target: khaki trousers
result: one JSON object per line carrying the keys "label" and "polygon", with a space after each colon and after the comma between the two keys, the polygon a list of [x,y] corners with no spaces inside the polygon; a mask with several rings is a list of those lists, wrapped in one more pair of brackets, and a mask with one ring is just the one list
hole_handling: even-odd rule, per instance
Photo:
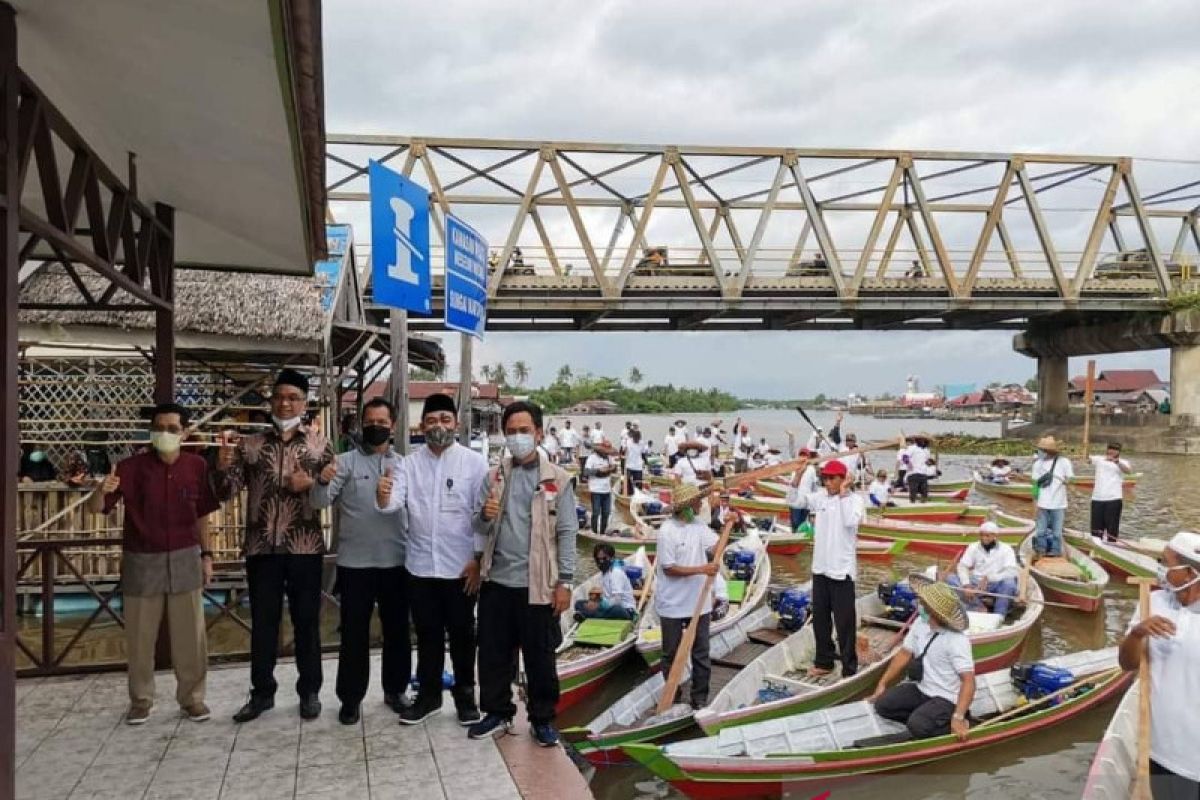
{"label": "khaki trousers", "polygon": [[176,697],[181,708],[202,703],[205,697],[207,665],[207,639],[201,589],[174,594],[160,594],[142,597],[127,596],[123,599],[128,667],[128,686],[131,702],[135,705],[152,706],[155,698],[154,658],[156,641],[164,610],[167,617],[171,657],[177,684]]}

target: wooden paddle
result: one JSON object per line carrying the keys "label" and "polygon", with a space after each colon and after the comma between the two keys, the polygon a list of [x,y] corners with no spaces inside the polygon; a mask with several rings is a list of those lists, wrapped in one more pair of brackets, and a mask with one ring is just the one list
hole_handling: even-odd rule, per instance
{"label": "wooden paddle", "polygon": [[1052,700],[1072,691],[1087,683],[1102,682],[1121,673],[1120,666],[1082,677],[1066,687],[1062,688],[1026,704],[1018,706],[997,716],[984,721],[970,730],[970,734],[1021,714],[1031,709],[1045,704]]}
{"label": "wooden paddle", "polygon": [[638,601],[635,611],[635,620],[640,619],[652,591],[656,576],[657,571],[652,566],[648,568],[648,574],[644,581],[643,585],[642,594]]}
{"label": "wooden paddle", "polygon": [[796,409],[805,421],[813,430],[817,435],[820,441],[824,442],[832,448],[830,449],[835,449],[818,427],[814,424],[809,416],[801,406],[795,406]]}
{"label": "wooden paddle", "polygon": [[1095,360],[1088,360],[1087,365],[1084,404],[1084,424],[1082,442],[1083,457],[1085,461],[1089,458],[1091,413],[1094,400],[1094,385],[1096,364]]}
{"label": "wooden paddle", "polygon": [[955,587],[951,586],[951,588],[959,592],[969,589],[975,594],[983,597],[1002,598],[1006,598],[1016,602],[1020,602],[1028,604],[1039,604],[1045,606],[1058,607],[1067,609],[1078,610],[1078,607],[1067,604],[1044,600],[1034,600],[1006,595],[1002,595],[972,588],[973,587]]}
{"label": "wooden paddle", "polygon": [[[770,477],[794,472],[802,466],[815,465],[853,455],[889,449],[897,448],[897,440],[888,440],[852,450],[833,453],[814,459],[798,459],[723,478],[723,488],[729,490],[736,489]],[[707,487],[701,487],[702,491],[713,491],[722,488],[715,482]]]}
{"label": "wooden paddle", "polygon": [[[707,575],[701,593],[679,647],[673,658],[670,672],[659,699],[656,714],[664,714],[673,704],[674,696],[682,679],[684,669],[689,661],[695,638],[698,620],[706,608],[712,608],[711,590],[716,575]],[[716,546],[711,564],[719,566],[733,527],[739,515],[731,514],[722,528],[719,540]]]}
{"label": "wooden paddle", "polygon": [[[1149,777],[1150,746],[1151,730],[1151,686],[1149,642],[1148,638],[1143,641],[1138,673],[1139,687],[1139,702],[1136,775],[1132,796],[1136,800],[1151,800]],[[1156,578],[1130,577],[1126,582],[1138,586],[1139,593],[1139,614],[1142,621],[1150,618],[1150,588],[1158,583]]]}

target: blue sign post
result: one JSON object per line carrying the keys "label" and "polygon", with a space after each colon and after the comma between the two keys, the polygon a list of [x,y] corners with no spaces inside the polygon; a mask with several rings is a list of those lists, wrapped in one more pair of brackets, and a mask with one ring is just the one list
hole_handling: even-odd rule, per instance
{"label": "blue sign post", "polygon": [[429,241],[429,207],[428,190],[374,161],[369,162],[369,180],[372,238],[372,280],[374,301],[388,306],[427,315],[431,312],[431,283]]}
{"label": "blue sign post", "polygon": [[336,290],[348,263],[352,233],[351,225],[330,225],[326,226],[328,259],[315,263],[315,274],[321,278],[324,285],[321,302],[323,310],[327,312],[331,311]]}
{"label": "blue sign post", "polygon": [[488,249],[486,240],[476,231],[454,216],[446,214],[446,238],[445,301],[444,325],[449,329],[459,331],[482,340],[486,324],[486,312],[488,265]]}

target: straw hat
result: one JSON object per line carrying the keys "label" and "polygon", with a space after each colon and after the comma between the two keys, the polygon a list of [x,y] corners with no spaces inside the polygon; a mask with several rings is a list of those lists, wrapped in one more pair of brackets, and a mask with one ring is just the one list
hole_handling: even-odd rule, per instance
{"label": "straw hat", "polygon": [[701,493],[698,487],[692,484],[682,484],[674,489],[671,502],[671,508],[674,513],[689,506],[697,499],[701,497]]}
{"label": "straw hat", "polygon": [[614,447],[607,441],[602,441],[593,445],[593,451],[602,456],[606,456],[614,454],[616,451]]}
{"label": "straw hat", "polygon": [[913,573],[908,576],[908,581],[926,608],[942,625],[959,632],[967,630],[969,623],[967,612],[958,595],[950,586],[935,581],[920,573]]}
{"label": "straw hat", "polygon": [[1036,443],[1037,448],[1048,452],[1057,453],[1060,451],[1060,443],[1050,434],[1039,439]]}
{"label": "straw hat", "polygon": [[694,449],[700,451],[704,451],[708,449],[708,445],[706,443],[693,439],[689,439],[679,445],[679,451],[686,451],[690,449]]}

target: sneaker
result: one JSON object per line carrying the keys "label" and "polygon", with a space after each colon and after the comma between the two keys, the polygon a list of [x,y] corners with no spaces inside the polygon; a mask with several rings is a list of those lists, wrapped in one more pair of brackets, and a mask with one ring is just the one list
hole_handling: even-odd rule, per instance
{"label": "sneaker", "polygon": [[274,707],[274,698],[256,696],[252,694],[247,702],[237,711],[233,717],[234,723],[244,723],[258,718],[262,713]]}
{"label": "sneaker", "polygon": [[512,719],[495,714],[489,714],[480,721],[468,727],[468,738],[475,739],[495,738],[512,732]]}
{"label": "sneaker", "polygon": [[384,698],[384,704],[398,714],[402,713],[412,705],[408,697],[402,693],[385,693]]}
{"label": "sneaker", "polygon": [[482,717],[474,699],[473,691],[469,693],[464,693],[460,696],[455,697],[455,704],[458,722],[461,726],[468,727],[480,721]]}
{"label": "sneaker", "polygon": [[126,724],[131,725],[140,725],[144,724],[148,721],[151,710],[151,705],[134,704],[130,706],[125,717]]}
{"label": "sneaker", "polygon": [[339,722],[343,725],[353,725],[358,723],[360,719],[360,707],[358,704],[352,705],[347,705],[343,704],[338,715]]}
{"label": "sneaker", "polygon": [[201,722],[209,720],[211,715],[210,709],[203,703],[195,703],[182,709],[187,718],[194,722]]}
{"label": "sneaker", "polygon": [[317,718],[321,714],[322,706],[319,697],[315,692],[301,697],[299,707],[301,719],[310,720]]}
{"label": "sneaker", "polygon": [[554,747],[559,745],[559,735],[556,729],[551,724],[545,723],[533,723],[531,726],[531,734],[539,746],[544,747]]}
{"label": "sneaker", "polygon": [[440,696],[436,698],[423,698],[419,696],[415,702],[400,713],[400,724],[409,725],[416,725],[439,712],[442,706],[442,702]]}

